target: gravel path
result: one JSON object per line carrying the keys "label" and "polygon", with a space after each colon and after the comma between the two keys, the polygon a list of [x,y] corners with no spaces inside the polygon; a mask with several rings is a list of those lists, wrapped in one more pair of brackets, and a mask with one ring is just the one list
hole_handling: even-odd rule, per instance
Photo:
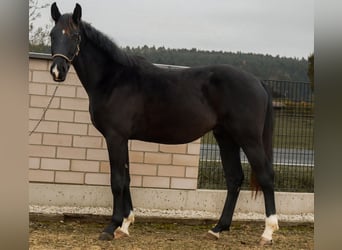
{"label": "gravel path", "polygon": [[[167,210],[153,209],[135,208],[134,211],[136,217],[163,218],[188,219],[219,219],[220,214],[203,211],[183,210]],[[81,214],[101,215],[105,215],[110,216],[112,212],[112,208],[96,207],[67,207],[47,206],[29,205],[29,212],[35,214],[45,214],[49,215],[58,214]],[[310,213],[308,214],[290,215],[286,215],[278,214],[279,221],[288,222],[314,222],[314,214]],[[234,220],[264,220],[265,216],[264,214],[254,213],[235,213],[233,219]]]}

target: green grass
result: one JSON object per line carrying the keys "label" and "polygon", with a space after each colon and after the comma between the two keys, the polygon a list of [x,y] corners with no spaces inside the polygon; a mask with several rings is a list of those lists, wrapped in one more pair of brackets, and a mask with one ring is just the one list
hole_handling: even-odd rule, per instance
{"label": "green grass", "polygon": [[313,150],[313,138],[314,120],[312,116],[308,115],[306,116],[302,115],[294,116],[296,115],[291,116],[284,111],[282,112],[276,112],[275,117],[275,123],[273,141],[273,146],[276,148],[283,148],[302,149]]}
{"label": "green grass", "polygon": [[[314,192],[314,167],[298,166],[292,166],[274,165],[275,175],[275,191],[307,192]],[[198,188],[203,189],[226,189],[226,184],[224,176],[223,169],[220,162],[212,162],[200,161],[199,172],[199,179]],[[250,172],[251,170],[249,164],[245,163],[247,164],[242,164],[245,178],[242,189],[249,190],[250,188]]]}

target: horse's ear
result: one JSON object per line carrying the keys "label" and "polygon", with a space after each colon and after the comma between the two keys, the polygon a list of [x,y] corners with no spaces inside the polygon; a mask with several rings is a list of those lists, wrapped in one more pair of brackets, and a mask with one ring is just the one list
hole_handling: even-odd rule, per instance
{"label": "horse's ear", "polygon": [[56,2],[54,2],[51,6],[51,15],[52,17],[55,22],[58,22],[59,18],[60,18],[61,14],[56,4]]}
{"label": "horse's ear", "polygon": [[80,24],[79,23],[81,19],[82,11],[81,7],[77,2],[72,16],[73,20],[76,24]]}

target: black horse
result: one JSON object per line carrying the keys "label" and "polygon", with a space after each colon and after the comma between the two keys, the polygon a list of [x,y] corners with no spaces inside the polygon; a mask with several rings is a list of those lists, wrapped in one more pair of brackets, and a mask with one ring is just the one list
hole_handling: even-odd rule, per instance
{"label": "black horse", "polygon": [[100,240],[109,240],[128,234],[128,226],[134,220],[130,189],[129,161],[127,144],[129,139],[168,144],[179,144],[191,142],[212,130],[219,146],[227,184],[228,192],[222,214],[217,225],[209,231],[209,235],[218,238],[221,231],[229,229],[242,182],[244,177],[240,161],[240,147],[244,151],[250,163],[255,182],[263,191],[266,211],[266,224],[261,243],[263,244],[272,242],[272,234],[278,227],[275,205],[274,190],[274,173],[272,165],[272,146],[273,116],[271,96],[266,87],[254,76],[228,65],[220,65],[204,67],[197,67],[178,70],[161,69],[148,62],[144,58],[129,55],[120,49],[106,36],[81,19],[81,7],[77,4],[72,14],[61,15],[55,3],[51,7],[51,14],[55,24],[51,32],[51,49],[53,62],[50,70],[54,81],[64,81],[71,63],[72,64],[89,97],[89,109],[92,122],[105,138],[108,149],[110,164],[111,188],[114,202],[111,222],[100,235]]}

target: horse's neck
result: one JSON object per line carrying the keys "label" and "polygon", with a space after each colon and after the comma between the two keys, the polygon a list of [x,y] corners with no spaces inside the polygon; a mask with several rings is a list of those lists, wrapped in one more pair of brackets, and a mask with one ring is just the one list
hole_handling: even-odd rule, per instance
{"label": "horse's neck", "polygon": [[[105,74],[105,69],[108,68],[108,61],[100,50],[95,47],[90,43],[86,42],[80,46],[80,50],[79,54],[73,64],[79,78],[82,84],[89,95],[92,91],[94,89],[103,81],[103,77]],[[112,70],[115,71],[114,67]]]}
{"label": "horse's neck", "polygon": [[89,53],[86,48],[82,47],[81,46],[80,51],[80,52],[73,64],[76,72],[82,84],[87,92],[88,92],[98,84],[99,80],[97,76],[98,75],[100,74],[100,65],[96,63],[94,59],[91,59],[91,57]]}

